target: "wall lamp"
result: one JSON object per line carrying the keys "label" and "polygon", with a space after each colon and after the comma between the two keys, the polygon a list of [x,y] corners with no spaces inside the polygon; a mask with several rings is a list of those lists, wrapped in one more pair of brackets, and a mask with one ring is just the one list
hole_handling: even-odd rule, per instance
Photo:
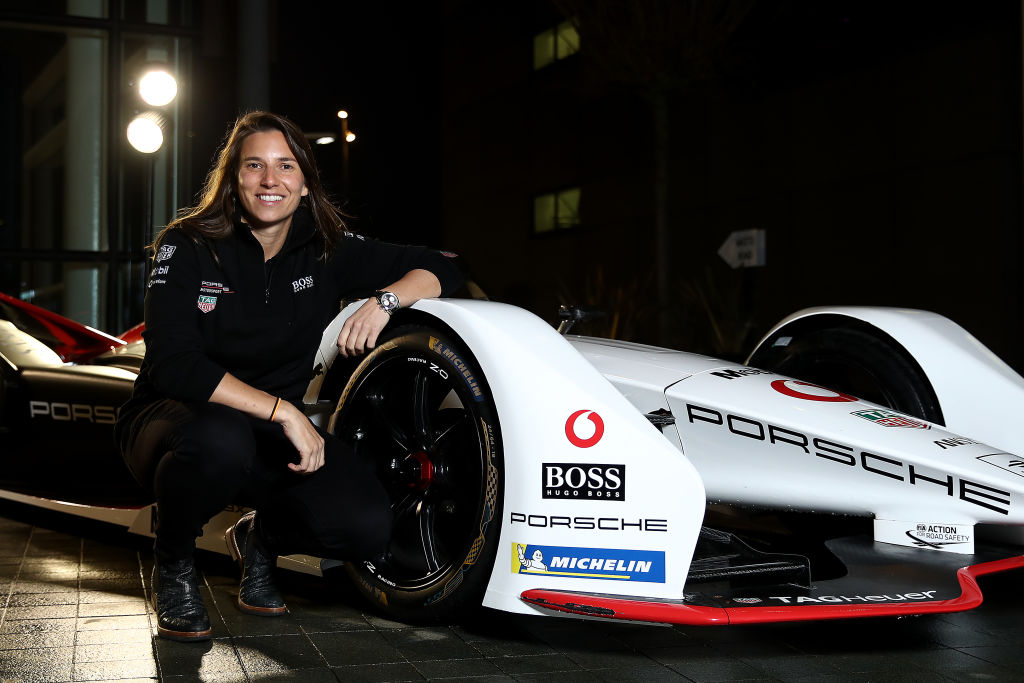
{"label": "wall lamp", "polygon": [[[126,132],[129,143],[139,152],[147,154],[155,153],[162,147],[164,134],[168,121],[167,117],[157,111],[149,110],[137,114],[127,126]],[[176,78],[164,68],[155,66],[148,70],[138,81],[138,92],[141,99],[151,107],[162,107],[171,103],[176,97],[178,90]]]}

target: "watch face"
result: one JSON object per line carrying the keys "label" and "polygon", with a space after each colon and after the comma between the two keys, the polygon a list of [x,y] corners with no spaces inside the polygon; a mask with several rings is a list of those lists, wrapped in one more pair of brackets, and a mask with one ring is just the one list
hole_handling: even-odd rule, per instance
{"label": "watch face", "polygon": [[399,301],[397,296],[390,292],[381,292],[378,296],[378,300],[382,308],[389,311],[399,308]]}

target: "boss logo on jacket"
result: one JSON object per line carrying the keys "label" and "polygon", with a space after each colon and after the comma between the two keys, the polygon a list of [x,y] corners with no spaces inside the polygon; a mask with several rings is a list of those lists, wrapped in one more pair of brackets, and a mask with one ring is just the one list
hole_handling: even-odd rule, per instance
{"label": "boss logo on jacket", "polygon": [[293,292],[296,293],[314,286],[314,280],[312,275],[306,276],[292,282]]}

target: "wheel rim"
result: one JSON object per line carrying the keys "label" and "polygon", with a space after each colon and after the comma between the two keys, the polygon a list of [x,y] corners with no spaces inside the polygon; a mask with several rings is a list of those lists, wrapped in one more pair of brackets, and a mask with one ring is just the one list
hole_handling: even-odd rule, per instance
{"label": "wheel rim", "polygon": [[406,350],[379,354],[352,386],[334,431],[352,443],[357,456],[370,459],[390,499],[394,520],[391,540],[384,556],[366,564],[367,569],[393,588],[416,590],[431,586],[462,565],[479,533],[488,463],[487,441],[479,417],[480,404],[473,400],[461,378],[443,370],[424,352]]}

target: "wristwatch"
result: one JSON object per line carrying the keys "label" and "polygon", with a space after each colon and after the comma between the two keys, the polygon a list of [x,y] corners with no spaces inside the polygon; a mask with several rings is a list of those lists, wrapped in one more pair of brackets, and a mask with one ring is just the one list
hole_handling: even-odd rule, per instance
{"label": "wristwatch", "polygon": [[399,298],[392,292],[384,290],[379,290],[374,293],[378,305],[382,310],[390,315],[395,310],[400,308]]}

